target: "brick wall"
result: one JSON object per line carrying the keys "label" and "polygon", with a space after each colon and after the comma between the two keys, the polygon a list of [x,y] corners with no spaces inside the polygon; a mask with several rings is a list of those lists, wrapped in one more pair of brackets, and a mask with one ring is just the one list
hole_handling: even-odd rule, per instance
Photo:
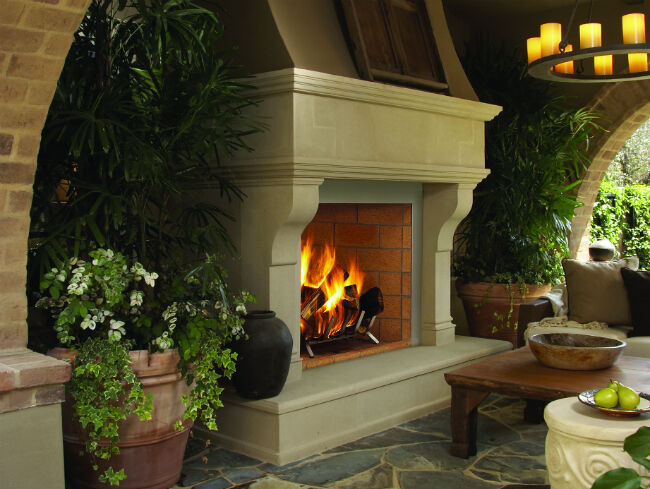
{"label": "brick wall", "polygon": [[384,297],[384,311],[376,320],[371,331],[381,342],[395,342],[410,340],[411,252],[411,204],[320,204],[316,215],[303,233],[303,241],[307,235],[312,234],[315,244],[327,243],[335,248],[337,261],[344,269],[351,259],[355,259],[366,276],[362,291],[378,285],[381,289]]}
{"label": "brick wall", "polygon": [[64,60],[76,30],[88,5],[90,0],[4,0],[0,6],[0,228],[2,232],[0,236],[0,351],[26,347],[27,341],[25,279],[26,250],[33,179],[41,132]]}

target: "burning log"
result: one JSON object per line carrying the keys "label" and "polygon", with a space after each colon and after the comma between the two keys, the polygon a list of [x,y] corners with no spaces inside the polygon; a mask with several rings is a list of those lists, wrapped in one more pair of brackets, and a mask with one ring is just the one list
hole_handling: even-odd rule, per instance
{"label": "burning log", "polygon": [[301,316],[304,320],[309,321],[313,314],[324,305],[327,299],[326,284],[334,278],[338,274],[343,274],[343,281],[348,277],[348,273],[343,268],[338,265],[335,265],[318,289],[305,286],[302,287],[301,294],[302,301]]}

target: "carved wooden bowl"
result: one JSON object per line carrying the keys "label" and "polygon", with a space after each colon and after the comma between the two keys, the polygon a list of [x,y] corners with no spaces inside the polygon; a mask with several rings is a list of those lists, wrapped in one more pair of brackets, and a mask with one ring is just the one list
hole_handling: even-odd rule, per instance
{"label": "carved wooden bowl", "polygon": [[569,370],[596,370],[610,367],[617,361],[626,346],[625,342],[617,339],[583,334],[561,333],[536,334],[529,338],[529,346],[536,358],[543,364],[550,367]]}

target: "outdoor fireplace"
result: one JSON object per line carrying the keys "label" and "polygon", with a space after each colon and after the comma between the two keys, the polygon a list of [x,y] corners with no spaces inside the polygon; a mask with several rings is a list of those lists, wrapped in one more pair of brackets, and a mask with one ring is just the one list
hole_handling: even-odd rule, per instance
{"label": "outdoor fireplace", "polygon": [[[215,436],[226,446],[281,465],[418,416],[447,402],[450,392],[442,377],[445,369],[507,348],[488,340],[456,337],[450,311],[450,277],[452,244],[455,228],[471,207],[473,187],[485,177],[483,125],[499,111],[498,107],[442,95],[295,68],[256,75],[253,95],[261,99],[256,111],[271,122],[267,130],[249,138],[252,153],[238,153],[225,163],[247,196],[242,202],[234,202],[230,212],[235,218],[231,234],[242,258],[229,267],[231,286],[246,288],[257,297],[256,307],[273,310],[287,324],[294,340],[289,378],[282,392],[274,398],[250,402],[228,395],[219,414],[219,431]],[[369,328],[379,345],[366,337],[330,342],[337,354],[320,355],[321,344],[312,346],[315,356],[300,351],[306,296],[312,297],[314,290],[301,290],[301,244],[309,232],[315,245],[328,241],[340,260],[343,287],[357,285],[357,293],[345,294],[353,304],[374,287],[381,289],[384,309]],[[313,323],[307,336],[331,337],[336,327],[331,318]],[[348,321],[345,333],[355,330],[358,317],[343,306],[338,320]],[[351,253],[364,276],[362,284],[345,282],[345,275],[352,276]],[[363,342],[364,349],[349,348],[352,341]],[[363,371],[373,375],[350,375],[350,371]],[[326,298],[315,298],[315,307]]]}

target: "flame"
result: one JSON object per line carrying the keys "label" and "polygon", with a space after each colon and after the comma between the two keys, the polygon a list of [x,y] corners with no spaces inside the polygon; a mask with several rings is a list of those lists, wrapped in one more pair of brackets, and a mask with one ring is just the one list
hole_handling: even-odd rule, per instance
{"label": "flame", "polygon": [[[351,301],[358,300],[362,289],[363,281],[363,274],[355,260],[345,265],[345,269],[336,263],[335,249],[328,244],[315,246],[312,236],[307,236],[302,243],[301,252],[301,284],[302,308],[317,288],[323,292],[325,301],[308,321],[301,317],[301,334],[306,339],[334,336],[348,326],[355,323],[359,315],[359,311],[347,309],[344,305],[344,300]],[[354,295],[349,297],[348,292]]]}

